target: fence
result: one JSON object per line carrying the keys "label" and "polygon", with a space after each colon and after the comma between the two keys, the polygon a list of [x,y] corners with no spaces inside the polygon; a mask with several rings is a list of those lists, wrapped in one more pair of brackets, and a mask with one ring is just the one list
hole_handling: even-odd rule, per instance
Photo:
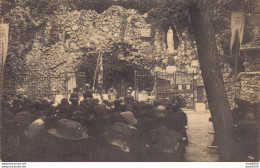
{"label": "fence", "polygon": [[171,98],[177,94],[185,99],[187,108],[194,108],[195,104],[195,94],[194,88],[196,87],[194,81],[194,73],[186,73],[178,72],[169,74],[167,73],[161,73],[149,74],[141,72],[135,72],[135,99],[140,101],[138,94],[139,93],[145,92],[148,96],[148,98],[155,99],[153,100],[158,100],[167,98]]}
{"label": "fence", "polygon": [[60,75],[59,76],[48,73],[42,74],[44,73],[40,73],[36,72],[28,74],[26,82],[28,93],[28,95],[32,98],[38,98],[47,97],[50,99],[54,99],[55,95],[60,94],[64,95],[67,99],[69,94],[73,92],[73,88],[83,88],[84,84],[86,83],[85,78],[85,73],[83,72],[72,72],[64,73]]}

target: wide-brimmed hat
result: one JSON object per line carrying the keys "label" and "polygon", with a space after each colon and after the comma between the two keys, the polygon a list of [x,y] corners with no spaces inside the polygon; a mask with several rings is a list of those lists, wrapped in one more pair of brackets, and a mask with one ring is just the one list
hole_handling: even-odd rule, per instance
{"label": "wide-brimmed hat", "polygon": [[120,115],[130,124],[128,125],[132,125],[132,126],[136,124],[137,123],[137,119],[135,118],[133,113],[129,111],[125,111],[127,112],[121,112]]}
{"label": "wide-brimmed hat", "polygon": [[70,140],[76,140],[87,139],[89,137],[88,135],[83,129],[80,123],[66,119],[62,119],[57,122],[57,128],[53,128],[48,130],[49,133],[59,138]]}

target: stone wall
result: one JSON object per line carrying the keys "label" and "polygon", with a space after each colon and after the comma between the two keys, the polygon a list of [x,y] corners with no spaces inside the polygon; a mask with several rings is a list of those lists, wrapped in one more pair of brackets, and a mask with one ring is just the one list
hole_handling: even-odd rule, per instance
{"label": "stone wall", "polygon": [[[177,50],[173,53],[169,54],[166,47],[166,37],[167,33],[159,30],[154,30],[146,20],[146,15],[140,15],[137,11],[130,9],[128,10],[118,6],[112,6],[100,14],[92,10],[70,11],[63,11],[58,13],[47,19],[46,28],[37,32],[31,51],[26,56],[27,68],[27,72],[37,78],[46,76],[47,72],[52,76],[61,76],[68,72],[77,72],[79,67],[86,58],[89,52],[97,53],[99,51],[106,52],[110,52],[113,45],[119,43],[125,43],[131,45],[134,51],[130,53],[130,57],[137,58],[151,59],[152,56],[156,59],[162,59],[163,63],[168,64],[168,60],[173,60],[174,64],[177,68],[176,71],[182,73],[190,73],[195,72],[195,83],[199,85],[203,85],[199,65],[192,65],[193,60],[198,60],[198,57],[195,43],[189,39],[186,33],[180,35],[182,40]],[[232,77],[232,71],[227,64],[222,64],[223,75],[229,100],[232,102],[233,98],[232,86],[233,82]],[[44,91],[51,85],[51,90],[64,90],[64,82],[59,82],[55,81],[50,83],[45,83],[39,81],[33,84],[36,89]],[[142,38],[141,29],[151,29],[151,38]],[[186,100],[191,100],[192,94],[183,95]],[[25,79],[24,88],[28,88],[28,80]],[[205,100],[206,103],[206,95]]]}
{"label": "stone wall", "polygon": [[238,76],[238,83],[240,84],[239,88],[240,88],[239,94],[239,98],[245,100],[246,100],[252,103],[259,103],[260,99],[260,72],[241,72]]}
{"label": "stone wall", "polygon": [[[112,6],[100,14],[92,10],[70,11],[72,12],[64,11],[56,14],[48,19],[46,28],[44,30],[37,33],[32,49],[26,56],[26,60],[28,68],[27,71],[36,78],[40,78],[46,75],[47,71],[51,76],[59,76],[69,72],[77,72],[82,62],[89,58],[85,58],[90,53],[105,52],[110,52],[114,44],[123,43],[131,45],[134,52],[129,53],[131,57],[150,57],[153,53],[156,55],[160,55],[164,53],[165,49],[160,41],[160,32],[155,40],[146,39],[144,40],[141,36],[141,29],[150,29],[150,24],[147,23],[144,15],[140,15],[136,10],[127,10],[118,6]],[[60,87],[58,90],[64,90],[64,85],[56,86],[52,82],[51,85],[52,90],[56,90]],[[46,90],[47,86],[40,82],[36,88],[40,90]],[[24,87],[28,86],[28,80],[25,80]]]}
{"label": "stone wall", "polygon": [[[137,65],[140,58],[147,59],[155,58],[157,61],[161,59],[164,65],[167,65],[169,60],[173,60],[177,73],[187,73],[191,74],[194,70],[196,78],[195,83],[203,83],[198,65],[192,65],[192,61],[198,59],[195,43],[189,39],[187,33],[180,34],[182,40],[178,48],[174,53],[170,54],[167,51],[166,37],[167,33],[160,30],[153,30],[150,25],[145,19],[146,15],[140,15],[136,10],[127,10],[118,6],[112,6],[100,14],[91,10],[72,11],[70,12],[66,11],[60,12],[48,19],[46,28],[42,31],[39,31],[34,42],[32,50],[26,56],[28,68],[28,72],[36,78],[39,77],[39,82],[34,82],[35,92],[43,92],[51,87],[52,91],[60,91],[64,90],[64,82],[51,81],[47,82],[40,82],[42,77],[45,77],[48,72],[52,76],[60,76],[68,72],[74,72],[78,71],[79,67],[86,58],[89,52],[110,52],[112,45],[119,43],[125,43],[131,45],[133,50],[128,57],[133,57]],[[193,93],[181,94],[188,103],[193,102]],[[143,38],[141,34],[141,29],[147,29],[151,31],[150,38]],[[189,78],[188,83],[193,83],[192,78]],[[119,59],[125,56],[119,53]],[[29,84],[25,82],[25,88]],[[53,44],[49,45],[51,41]]]}

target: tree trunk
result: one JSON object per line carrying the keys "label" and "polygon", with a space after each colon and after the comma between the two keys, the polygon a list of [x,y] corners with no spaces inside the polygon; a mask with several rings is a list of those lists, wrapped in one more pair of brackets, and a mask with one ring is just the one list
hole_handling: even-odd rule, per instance
{"label": "tree trunk", "polygon": [[234,148],[234,143],[232,135],[233,125],[233,120],[228,100],[226,95],[225,88],[219,62],[215,36],[212,18],[213,18],[213,11],[212,4],[211,0],[200,0],[191,5],[190,11],[191,17],[191,25],[194,32],[196,42],[197,46],[200,65],[208,100],[210,110],[213,122],[213,124],[216,134],[215,134],[217,142],[218,142],[219,150],[220,161],[232,161],[232,157]]}

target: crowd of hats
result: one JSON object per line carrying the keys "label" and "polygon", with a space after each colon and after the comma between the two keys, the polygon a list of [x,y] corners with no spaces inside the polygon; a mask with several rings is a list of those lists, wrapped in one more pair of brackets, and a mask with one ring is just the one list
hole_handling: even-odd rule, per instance
{"label": "crowd of hats", "polygon": [[[3,134],[7,137],[13,138],[11,134],[15,132],[18,138],[19,145],[15,144],[11,141],[3,141],[4,146],[3,151],[3,160],[12,161],[19,161],[19,158],[28,159],[24,153],[21,154],[21,151],[31,151],[35,143],[41,143],[45,137],[43,136],[49,136],[57,138],[61,140],[70,141],[71,145],[75,142],[85,140],[94,142],[92,146],[103,146],[100,144],[108,144],[114,138],[121,138],[133,145],[128,150],[132,151],[134,147],[139,148],[138,143],[142,142],[146,144],[144,136],[152,130],[157,129],[159,124],[163,121],[165,126],[175,131],[179,132],[180,136],[188,136],[182,131],[187,123],[187,118],[180,118],[184,114],[180,109],[176,103],[171,102],[167,98],[167,102],[154,102],[153,105],[149,103],[136,101],[130,96],[126,96],[124,100],[115,100],[114,102],[104,101],[100,102],[90,96],[87,90],[84,95],[84,99],[80,103],[78,93],[72,93],[68,101],[65,97],[55,108],[47,97],[40,100],[31,100],[25,96],[18,95],[16,99],[3,101]],[[27,144],[28,149],[24,150],[19,149],[24,147],[23,143]],[[138,140],[132,140],[134,136],[139,137]],[[134,161],[140,161],[137,156]],[[48,140],[44,141],[48,143],[52,142]],[[178,116],[177,118],[171,117],[169,116]],[[176,125],[171,125],[173,121]],[[153,138],[147,138],[148,141]],[[89,161],[98,161],[94,159]],[[28,161],[36,161],[32,159]],[[94,154],[96,152],[90,152]]]}

